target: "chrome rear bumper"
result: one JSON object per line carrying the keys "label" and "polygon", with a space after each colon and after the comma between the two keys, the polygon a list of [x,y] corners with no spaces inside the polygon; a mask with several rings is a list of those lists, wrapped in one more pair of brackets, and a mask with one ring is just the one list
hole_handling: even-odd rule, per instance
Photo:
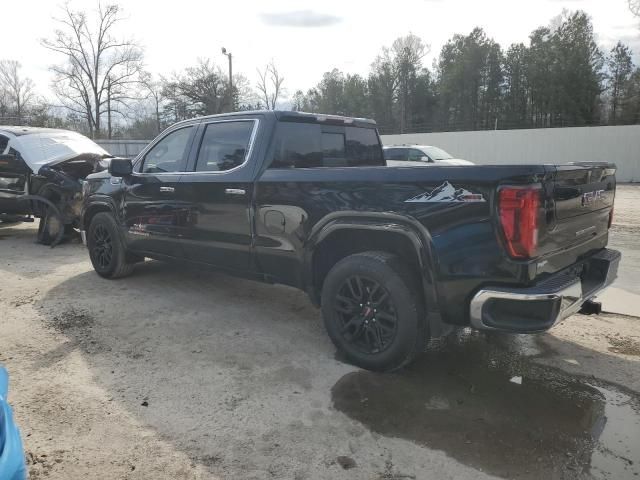
{"label": "chrome rear bumper", "polygon": [[551,276],[535,286],[521,289],[507,288],[487,288],[479,290],[470,302],[470,322],[472,327],[483,330],[493,330],[523,333],[539,332],[546,330],[558,322],[578,312],[584,302],[596,296],[598,292],[610,285],[616,279],[618,266],[621,256],[618,251],[605,249],[581,262]]}

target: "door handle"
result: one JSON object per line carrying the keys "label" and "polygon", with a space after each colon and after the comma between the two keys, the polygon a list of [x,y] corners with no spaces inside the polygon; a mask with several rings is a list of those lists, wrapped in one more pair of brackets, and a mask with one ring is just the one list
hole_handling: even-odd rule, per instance
{"label": "door handle", "polygon": [[176,190],[175,189],[174,187],[162,186],[159,189],[160,192],[172,193]]}
{"label": "door handle", "polygon": [[246,193],[247,192],[243,189],[227,188],[226,190],[225,188],[225,193],[231,195],[245,195]]}

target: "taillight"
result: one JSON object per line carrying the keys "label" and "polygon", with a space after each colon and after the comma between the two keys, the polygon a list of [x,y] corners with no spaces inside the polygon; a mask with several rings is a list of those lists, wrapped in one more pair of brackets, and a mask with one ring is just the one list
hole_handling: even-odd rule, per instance
{"label": "taillight", "polygon": [[540,204],[540,189],[528,187],[507,187],[500,188],[498,210],[507,250],[511,257],[520,259],[535,257],[538,239],[538,212]]}

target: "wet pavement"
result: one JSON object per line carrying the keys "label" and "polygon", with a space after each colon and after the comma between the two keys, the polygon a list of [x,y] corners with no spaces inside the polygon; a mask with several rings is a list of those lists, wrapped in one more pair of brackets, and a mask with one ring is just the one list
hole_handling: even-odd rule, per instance
{"label": "wet pavement", "polygon": [[640,397],[618,386],[595,380],[571,376],[559,370],[537,364],[534,358],[544,354],[545,346],[540,337],[490,335],[466,332],[435,346],[411,367],[395,374],[378,374],[366,371],[351,372],[340,379],[332,389],[334,407],[381,435],[407,439],[428,447],[441,450],[462,463],[505,478],[557,478],[640,479]]}

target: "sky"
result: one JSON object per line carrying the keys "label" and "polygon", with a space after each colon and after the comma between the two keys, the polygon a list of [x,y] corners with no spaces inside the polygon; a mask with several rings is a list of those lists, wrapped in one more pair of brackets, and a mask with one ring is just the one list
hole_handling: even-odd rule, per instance
{"label": "sky", "polygon": [[[505,48],[513,42],[527,42],[530,31],[547,23],[564,9],[585,11],[591,16],[600,46],[607,51],[620,39],[633,49],[636,63],[640,63],[640,20],[632,16],[625,0],[399,0],[382,2],[359,0],[270,0],[207,0],[154,1],[119,0],[125,19],[119,26],[119,36],[135,39],[144,49],[146,68],[154,74],[168,75],[195,64],[199,58],[210,58],[225,68],[227,60],[220,51],[223,46],[233,54],[234,72],[242,72],[253,84],[257,78],[257,69],[273,59],[285,79],[284,86],[290,96],[298,89],[306,91],[320,80],[324,72],[336,68],[351,73],[367,74],[370,64],[382,47],[390,45],[394,39],[410,32],[420,36],[431,49],[424,62],[429,67],[438,55],[443,44],[455,33],[468,33],[478,25]],[[56,26],[53,18],[60,16],[60,2],[53,0],[21,0],[3,2],[0,36],[0,59],[17,59],[23,64],[23,72],[36,82],[39,94],[51,98],[49,66],[64,59],[40,46],[42,38],[51,37]],[[93,10],[98,2],[71,0],[72,8]]]}

